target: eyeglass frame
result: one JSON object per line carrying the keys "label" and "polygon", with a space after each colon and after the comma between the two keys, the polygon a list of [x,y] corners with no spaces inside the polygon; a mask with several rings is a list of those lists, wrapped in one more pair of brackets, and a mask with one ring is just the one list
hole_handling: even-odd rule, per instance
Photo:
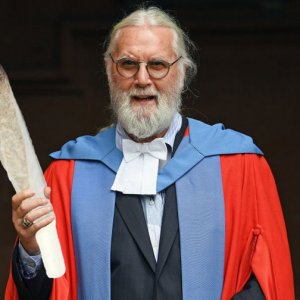
{"label": "eyeglass frame", "polygon": [[[120,61],[124,59],[125,58],[122,58],[118,60],[114,60],[111,53],[109,53],[109,57],[110,56],[113,63],[116,64],[116,68],[120,76],[121,75],[123,77],[128,79],[132,78],[139,72],[141,63],[145,63],[147,72],[150,78],[159,80],[165,78],[168,74],[170,70],[170,67],[180,60],[182,57],[183,56],[179,56],[174,62],[170,63],[166,61],[162,60],[158,60],[156,61],[160,61],[166,64],[168,68],[166,73],[164,76],[157,78],[152,76],[149,72],[148,67],[148,63],[152,61],[145,62],[147,61],[138,61],[131,59],[132,61],[136,62],[138,67],[136,71],[132,76],[128,77],[124,76],[119,70],[118,65]],[[127,58],[129,59],[131,58]]]}

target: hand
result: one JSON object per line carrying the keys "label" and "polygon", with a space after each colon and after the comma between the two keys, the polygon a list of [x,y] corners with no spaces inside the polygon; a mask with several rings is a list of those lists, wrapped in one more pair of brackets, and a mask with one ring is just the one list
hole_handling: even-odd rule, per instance
{"label": "hand", "polygon": [[[45,198],[33,198],[34,194],[31,190],[26,190],[16,193],[12,198],[12,220],[20,241],[25,250],[31,255],[36,255],[40,253],[38,245],[35,238],[35,235],[38,230],[46,226],[52,222],[55,218],[53,208],[49,200],[51,191],[50,187],[46,187],[44,191]],[[24,221],[27,222],[27,227],[25,226]]]}

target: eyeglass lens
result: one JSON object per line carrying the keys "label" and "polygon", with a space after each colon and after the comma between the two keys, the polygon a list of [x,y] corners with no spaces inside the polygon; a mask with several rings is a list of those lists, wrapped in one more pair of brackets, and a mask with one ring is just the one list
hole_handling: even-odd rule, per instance
{"label": "eyeglass lens", "polygon": [[[142,62],[140,62],[126,58],[124,58],[116,62],[118,71],[122,76],[129,78],[134,76],[138,71]],[[149,75],[154,78],[161,78],[165,77],[168,73],[170,65],[166,62],[158,60],[154,60],[156,61],[150,61],[146,64],[146,68],[148,72]]]}

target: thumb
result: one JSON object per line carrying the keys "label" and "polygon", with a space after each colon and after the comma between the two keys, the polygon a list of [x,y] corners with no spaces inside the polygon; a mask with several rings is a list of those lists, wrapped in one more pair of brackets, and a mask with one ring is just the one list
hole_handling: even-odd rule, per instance
{"label": "thumb", "polygon": [[46,188],[45,186],[44,193],[45,197],[49,199],[50,199],[51,189],[48,185]]}

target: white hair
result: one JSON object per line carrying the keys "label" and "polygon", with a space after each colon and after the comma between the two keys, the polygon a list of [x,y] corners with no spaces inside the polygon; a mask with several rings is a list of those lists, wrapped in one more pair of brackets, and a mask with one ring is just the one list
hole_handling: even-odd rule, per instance
{"label": "white hair", "polygon": [[178,63],[180,67],[180,71],[184,78],[186,86],[190,81],[197,73],[197,67],[191,56],[191,52],[195,49],[195,45],[189,38],[185,32],[179,26],[174,18],[162,10],[156,7],[149,7],[147,8],[141,8],[136,10],[124,18],[113,27],[110,33],[107,43],[107,48],[104,54],[104,58],[107,67],[110,60],[109,55],[112,51],[117,37],[121,29],[128,26],[158,26],[170,28],[174,34],[174,38],[173,49],[177,56],[181,56],[182,58]]}

